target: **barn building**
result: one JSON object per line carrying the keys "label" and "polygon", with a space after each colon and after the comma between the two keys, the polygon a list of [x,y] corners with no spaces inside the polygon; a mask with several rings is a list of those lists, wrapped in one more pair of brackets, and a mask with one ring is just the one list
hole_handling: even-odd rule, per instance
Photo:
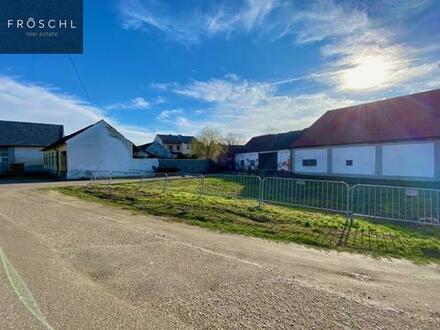
{"label": "barn building", "polygon": [[284,171],[290,171],[292,167],[291,147],[294,142],[300,135],[302,131],[292,131],[290,132],[275,134],[268,134],[251,138],[240,152],[235,154],[235,163],[236,169],[243,170],[257,170]]}
{"label": "barn building", "polygon": [[328,111],[301,135],[293,144],[293,171],[299,174],[333,176],[361,177],[381,179],[422,180],[440,180],[440,89],[409,95]]}
{"label": "barn building", "polygon": [[63,136],[63,125],[58,125],[37,123],[9,121],[0,121],[0,174],[7,174],[12,172],[16,174],[34,172],[39,172],[43,171],[43,153],[41,149],[55,142]]}
{"label": "barn building", "polygon": [[[43,149],[44,153],[44,168],[51,174],[68,179],[74,179],[89,178],[93,172],[100,171],[113,171],[118,176],[122,176],[129,175],[129,171],[143,171],[152,172],[154,168],[158,166],[158,162],[157,158],[143,158],[139,149],[115,129],[103,120],[86,127],[72,134],[65,136],[49,146]],[[109,173],[98,172],[105,176]]]}

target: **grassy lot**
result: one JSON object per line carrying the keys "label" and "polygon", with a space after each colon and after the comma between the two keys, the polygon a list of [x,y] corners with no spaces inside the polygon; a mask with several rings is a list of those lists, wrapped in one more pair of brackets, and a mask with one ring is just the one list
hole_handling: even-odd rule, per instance
{"label": "grassy lot", "polygon": [[209,194],[217,194],[217,196],[207,196],[199,197],[200,187],[200,178],[187,178],[186,179],[168,180],[166,193],[162,193],[164,186],[163,181],[150,181],[144,182],[141,190],[138,183],[131,183],[112,185],[100,185],[57,188],[63,192],[70,195],[114,205],[148,214],[169,216],[178,221],[215,230],[252,236],[279,241],[300,243],[321,248],[363,253],[378,256],[404,258],[417,262],[440,262],[440,230],[428,227],[409,227],[396,224],[383,224],[357,219],[350,229],[343,215],[309,211],[291,207],[266,204],[259,208],[256,201],[230,198],[234,196],[254,198],[258,190],[253,182],[244,183],[236,179],[227,180],[216,178],[205,180],[204,191]]}

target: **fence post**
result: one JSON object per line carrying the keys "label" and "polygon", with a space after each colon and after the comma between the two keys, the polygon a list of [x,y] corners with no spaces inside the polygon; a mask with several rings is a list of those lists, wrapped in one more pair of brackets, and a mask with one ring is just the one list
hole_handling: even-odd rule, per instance
{"label": "fence post", "polygon": [[163,174],[165,175],[164,178],[162,190],[162,193],[165,193],[167,189],[168,174],[166,173]]}
{"label": "fence post", "polygon": [[259,175],[258,177],[259,181],[259,185],[258,202],[258,207],[261,207],[263,204],[264,195],[263,197],[264,192],[263,191],[264,187],[264,183],[266,178],[264,178],[262,179]]}
{"label": "fence post", "polygon": [[199,198],[201,198],[204,193],[205,179],[205,177],[202,173],[201,178],[201,184],[199,194]]}
{"label": "fence post", "polygon": [[142,182],[143,176],[143,172],[140,173],[139,189],[140,191],[142,188]]}
{"label": "fence post", "polygon": [[112,182],[112,177],[113,171],[110,171],[109,173],[109,177],[108,184],[111,184]]}
{"label": "fence post", "polygon": [[347,214],[349,222],[350,228],[354,223],[354,218],[353,199],[353,187],[352,187],[347,184]]}

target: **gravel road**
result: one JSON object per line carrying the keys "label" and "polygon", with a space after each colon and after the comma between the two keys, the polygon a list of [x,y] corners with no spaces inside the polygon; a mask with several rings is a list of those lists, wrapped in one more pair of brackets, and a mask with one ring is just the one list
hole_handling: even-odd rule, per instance
{"label": "gravel road", "polygon": [[[218,328],[276,328],[321,329],[338,328],[363,329],[368,328],[389,329],[440,328],[440,267],[436,265],[421,266],[400,260],[379,260],[364,256],[322,251],[293,244],[277,243],[234,235],[217,233],[175,222],[165,218],[138,215],[127,211],[80,200],[52,191],[39,190],[45,183],[0,185],[0,246],[18,278],[0,264],[0,329],[36,328],[75,329]],[[14,284],[17,278],[26,284],[22,290]],[[43,317],[33,312],[37,308]]]}

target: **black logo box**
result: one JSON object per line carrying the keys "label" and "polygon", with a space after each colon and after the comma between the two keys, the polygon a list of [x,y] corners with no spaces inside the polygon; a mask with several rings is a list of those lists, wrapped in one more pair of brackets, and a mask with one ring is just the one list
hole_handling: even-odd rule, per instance
{"label": "black logo box", "polygon": [[61,54],[66,53],[83,53],[83,0],[0,0],[0,53],[7,54],[38,54],[46,53],[53,54],[57,53]]}

